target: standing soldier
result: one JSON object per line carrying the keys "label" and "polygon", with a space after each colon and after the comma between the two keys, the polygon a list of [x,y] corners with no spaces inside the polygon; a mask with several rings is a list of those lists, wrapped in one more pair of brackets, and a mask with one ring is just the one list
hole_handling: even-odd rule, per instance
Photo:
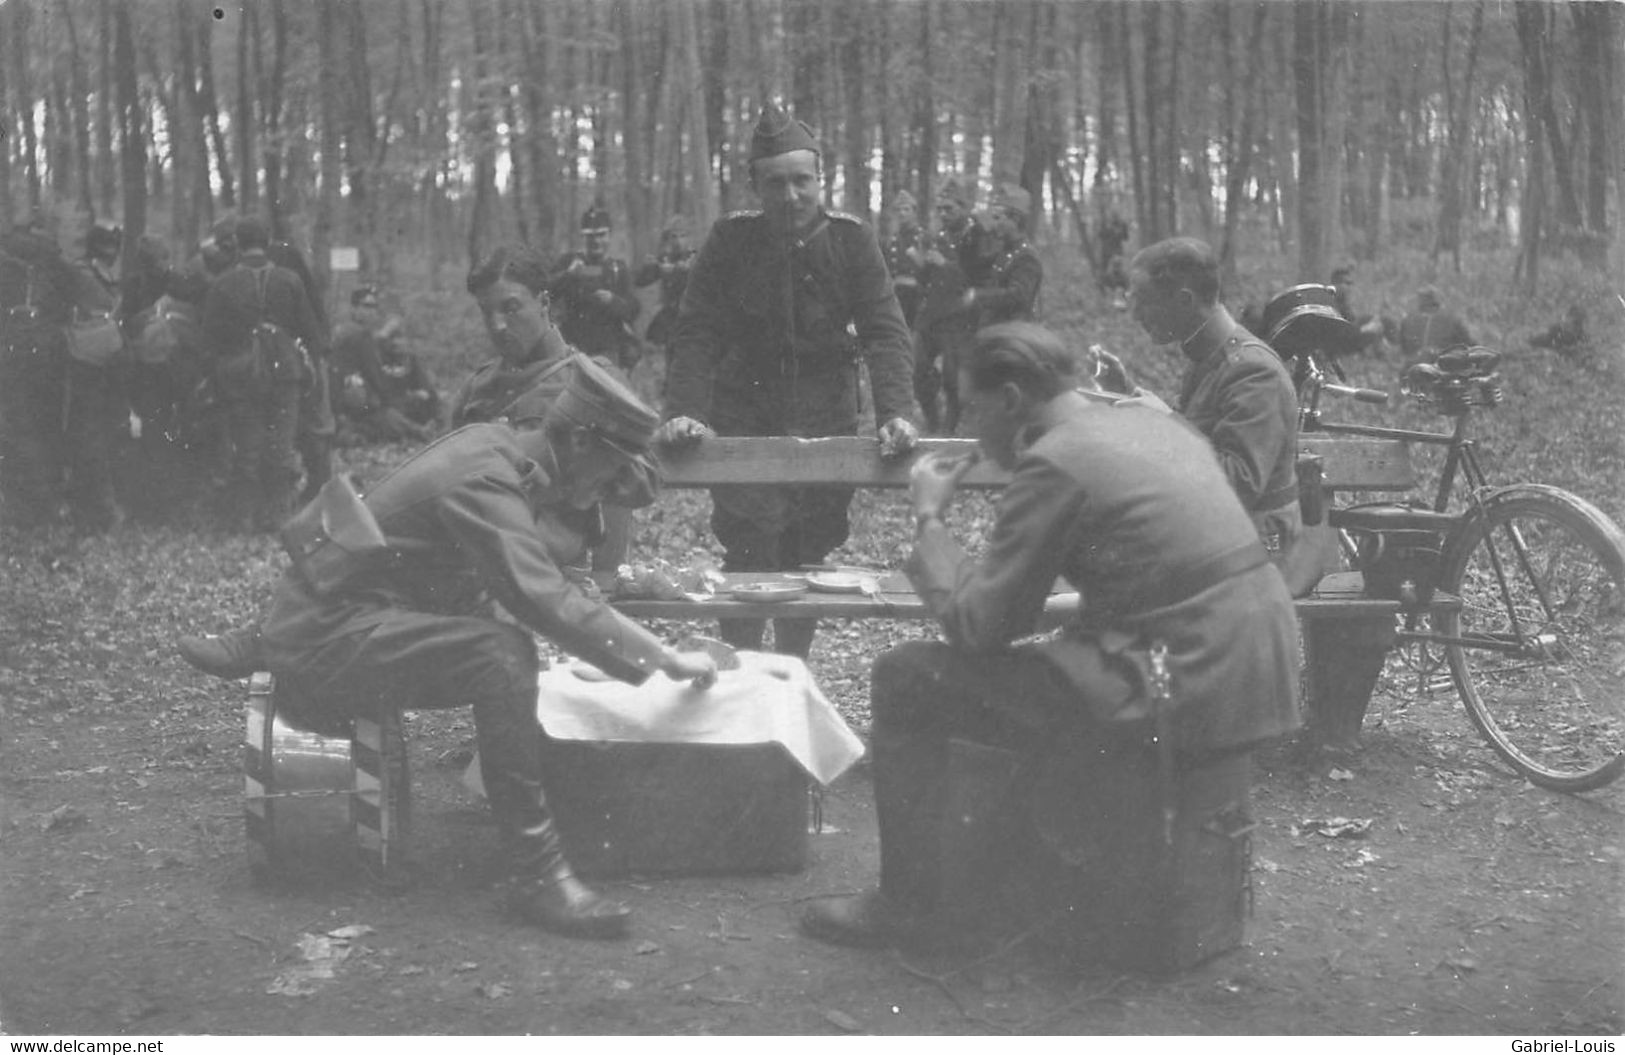
{"label": "standing soldier", "polygon": [[0,239],[0,510],[6,523],[25,528],[49,523],[57,513],[61,467],[62,408],[67,369],[66,328],[71,317],[75,275],[57,245],[55,219],[42,211],[38,211]]}
{"label": "standing soldier", "polygon": [[959,352],[970,345],[977,327],[977,312],[965,304],[964,295],[968,287],[983,284],[991,256],[990,235],[973,217],[973,194],[970,183],[952,178],[945,182],[936,202],[937,232],[927,245],[920,270],[921,300],[915,325],[918,348],[914,374],[915,393],[929,430],[937,433],[942,423],[936,406],[939,393],[945,398],[948,421],[958,422],[958,394],[951,380]]}
{"label": "standing soldier", "polygon": [[[113,493],[113,448],[120,429],[128,427],[128,405],[124,391],[127,370],[123,358],[96,363],[69,356],[66,378],[67,391],[63,401],[65,438],[68,457],[70,511],[77,529],[97,533],[119,524],[124,518]],[[119,280],[113,270],[120,254],[122,230],[98,225],[86,232],[85,255],[74,268],[73,321],[78,324],[117,319],[120,315]]]}
{"label": "standing soldier", "polygon": [[580,219],[585,248],[565,253],[555,264],[547,285],[558,310],[560,327],[567,343],[589,355],[606,357],[630,374],[637,361],[639,346],[630,326],[642,307],[633,292],[630,271],[624,261],[607,256],[611,226],[610,215],[601,203],[595,203]]}
{"label": "standing soldier", "polygon": [[[992,262],[985,284],[968,289],[965,294],[965,303],[979,312],[979,327],[1010,321],[1030,321],[1036,318],[1036,306],[1043,276],[1042,264],[1024,236],[1030,215],[1031,194],[1017,184],[1001,184],[989,209],[989,228],[997,253]],[[950,433],[957,427],[957,418],[947,423]]]}
{"label": "standing soldier", "polygon": [[691,226],[686,216],[672,215],[663,229],[658,253],[648,259],[635,275],[634,284],[641,289],[658,281],[660,285],[660,307],[648,326],[644,336],[647,341],[664,349],[670,341],[695,254],[691,241]]}
{"label": "standing soldier", "polygon": [[294,342],[303,341],[306,348],[325,346],[304,287],[296,273],[270,263],[268,229],[260,220],[243,218],[235,228],[240,261],[215,281],[205,299],[202,323],[206,342],[215,356],[215,378],[221,400],[226,403],[233,450],[230,478],[222,498],[225,517],[240,529],[274,531],[291,511],[301,471],[296,448],[300,402],[304,389],[313,379]]}
{"label": "standing soldier", "polygon": [[899,190],[893,201],[892,210],[894,229],[883,248],[885,258],[905,321],[912,329],[920,302],[919,272],[923,258],[923,243],[925,235],[918,222],[917,202],[908,190]]}
{"label": "standing soldier", "polygon": [[[859,420],[857,356],[869,365],[882,453],[907,452],[917,439],[909,388],[909,338],[876,235],[862,220],[822,207],[821,151],[809,127],[769,103],[754,130],[749,156],[750,179],[764,209],[729,215],[715,224],[694,265],[674,336],[663,442],[692,444],[707,436],[855,436]],[[724,569],[731,571],[781,571],[820,561],[847,539],[851,490],[732,487],[713,489],[712,528],[726,551]],[[814,619],[776,619],[776,651],[807,657],[817,625]],[[762,620],[723,620],[721,634],[734,647],[760,648],[765,624]]]}

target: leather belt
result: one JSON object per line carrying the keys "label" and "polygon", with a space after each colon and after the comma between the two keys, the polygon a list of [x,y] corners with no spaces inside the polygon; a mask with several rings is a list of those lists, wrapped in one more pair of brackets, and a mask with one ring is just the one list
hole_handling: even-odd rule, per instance
{"label": "leather belt", "polygon": [[1169,574],[1147,588],[1135,592],[1136,613],[1167,607],[1189,599],[1227,580],[1270,562],[1270,557],[1262,543],[1255,539],[1250,542],[1201,561],[1193,567]]}

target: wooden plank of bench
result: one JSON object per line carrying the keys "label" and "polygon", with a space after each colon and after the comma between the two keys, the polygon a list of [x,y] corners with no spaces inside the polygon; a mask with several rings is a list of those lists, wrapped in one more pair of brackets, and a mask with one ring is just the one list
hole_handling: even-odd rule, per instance
{"label": "wooden plank of bench", "polygon": [[[665,485],[678,488],[707,487],[721,484],[834,485],[881,488],[906,488],[909,468],[916,455],[882,459],[877,439],[858,437],[833,437],[810,439],[792,437],[709,437],[689,447],[663,447],[659,453]],[[1406,442],[1355,437],[1301,436],[1300,449],[1324,457],[1327,486],[1335,490],[1407,491],[1417,484]],[[961,485],[972,488],[997,488],[1007,482],[1009,475],[990,460],[983,460],[968,473]],[[975,440],[955,438],[922,439],[918,450],[964,454],[975,448]]]}
{"label": "wooden plank of bench", "polygon": [[1403,492],[1413,489],[1418,484],[1408,441],[1359,437],[1338,437],[1319,435],[1300,435],[1299,451],[1317,454],[1324,459],[1325,486],[1334,491],[1368,491]]}

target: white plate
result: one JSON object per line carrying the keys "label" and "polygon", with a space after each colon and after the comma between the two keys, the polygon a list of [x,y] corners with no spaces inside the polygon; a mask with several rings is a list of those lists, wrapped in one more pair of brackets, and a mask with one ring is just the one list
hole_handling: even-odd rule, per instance
{"label": "white plate", "polygon": [[805,577],[810,588],[823,592],[840,593],[862,593],[876,581],[869,577],[847,572],[812,572]]}

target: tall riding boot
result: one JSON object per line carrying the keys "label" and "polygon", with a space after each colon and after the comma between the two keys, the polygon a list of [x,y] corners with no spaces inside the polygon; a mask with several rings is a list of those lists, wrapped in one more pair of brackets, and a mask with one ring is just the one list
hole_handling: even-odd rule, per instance
{"label": "tall riding boot", "polygon": [[804,618],[775,618],[773,622],[774,632],[774,651],[781,654],[794,655],[806,661],[809,657],[817,626],[817,620]]}
{"label": "tall riding boot", "polygon": [[881,878],[879,889],[855,896],[826,899],[811,905],[800,920],[801,929],[809,936],[832,943],[862,947],[899,946],[938,946],[953,938],[934,928],[941,883],[941,806],[946,780],[946,744],[890,737],[877,733],[872,742],[875,797],[880,828]]}
{"label": "tall riding boot", "polygon": [[[623,938],[629,931],[630,909],[621,903],[607,900],[577,878],[568,861],[539,783],[499,769],[486,775],[487,792],[504,832],[510,866],[516,878],[510,901],[511,907],[527,921],[564,936],[597,939]],[[482,751],[482,764],[489,755]]]}
{"label": "tall riding boot", "polygon": [[332,477],[331,436],[305,432],[298,437],[297,446],[305,474],[305,483],[298,497],[299,506],[307,505]]}
{"label": "tall riding boot", "polygon": [[736,650],[761,651],[766,625],[766,619],[746,618],[725,618],[718,621],[718,634],[721,639]]}

